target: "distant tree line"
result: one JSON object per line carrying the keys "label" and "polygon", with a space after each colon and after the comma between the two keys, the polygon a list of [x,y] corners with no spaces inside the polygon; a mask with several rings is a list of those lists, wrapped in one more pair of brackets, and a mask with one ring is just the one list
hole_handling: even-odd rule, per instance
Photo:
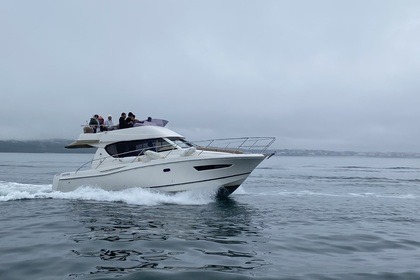
{"label": "distant tree line", "polygon": [[0,140],[0,152],[7,152],[14,153],[12,152],[21,153],[93,153],[97,150],[93,148],[83,149],[66,149],[65,146],[72,142],[72,140],[58,139],[52,140],[29,140],[25,141],[15,140]]}

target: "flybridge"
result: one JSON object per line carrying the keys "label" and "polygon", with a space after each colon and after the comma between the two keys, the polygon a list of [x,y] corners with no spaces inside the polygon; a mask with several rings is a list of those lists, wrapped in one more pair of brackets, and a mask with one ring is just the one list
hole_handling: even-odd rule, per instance
{"label": "flybridge", "polygon": [[182,138],[184,137],[176,133],[169,129],[159,126],[137,126],[130,128],[120,129],[114,130],[95,133],[83,133],[79,135],[78,139],[74,142],[66,146],[66,148],[78,148],[99,147],[103,147],[108,144],[121,141],[132,141],[137,140],[157,138],[168,137],[178,137]]}

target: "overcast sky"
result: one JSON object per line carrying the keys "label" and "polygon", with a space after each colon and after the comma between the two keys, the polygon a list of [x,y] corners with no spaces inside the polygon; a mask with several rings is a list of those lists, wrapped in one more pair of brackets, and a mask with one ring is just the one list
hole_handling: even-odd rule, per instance
{"label": "overcast sky", "polygon": [[369,151],[420,151],[420,1],[365,1],[308,1],[255,0],[191,1],[116,1],[0,0],[0,139],[37,139],[56,138],[75,139],[81,132],[81,127],[93,114],[112,115],[117,122],[120,113],[132,111],[140,120],[149,117],[169,119],[168,127],[193,140],[226,137],[251,136],[276,136],[275,149],[315,149]]}

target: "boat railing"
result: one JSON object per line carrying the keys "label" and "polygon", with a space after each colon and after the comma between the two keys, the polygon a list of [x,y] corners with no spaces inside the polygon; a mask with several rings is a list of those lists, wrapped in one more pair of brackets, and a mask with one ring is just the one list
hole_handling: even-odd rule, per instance
{"label": "boat railing", "polygon": [[265,153],[275,140],[275,137],[242,137],[240,138],[228,138],[214,139],[198,141],[194,141],[193,143],[197,149],[201,150],[200,154],[204,151],[214,151],[236,153]]}
{"label": "boat railing", "polygon": [[[229,138],[195,141],[191,144],[200,152],[196,155],[200,155],[205,151],[227,152],[232,153],[265,153],[275,140],[275,137],[243,137],[241,138]],[[95,167],[95,169],[99,168],[106,160],[110,158],[122,160],[123,158],[132,157],[134,158],[127,163],[138,161],[141,156],[145,154],[146,151],[161,152],[168,152],[160,155],[164,158],[168,157],[177,147],[171,144],[165,145],[156,145],[115,154],[93,159],[85,163],[76,170],[76,173],[89,164],[93,164],[95,162],[99,162]]]}

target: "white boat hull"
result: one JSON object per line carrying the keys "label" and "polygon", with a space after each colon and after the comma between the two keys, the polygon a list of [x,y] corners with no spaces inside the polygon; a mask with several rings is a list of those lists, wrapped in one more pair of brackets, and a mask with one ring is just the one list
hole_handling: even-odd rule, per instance
{"label": "white boat hull", "polygon": [[260,162],[264,160],[265,155],[259,154],[230,154],[225,156],[206,158],[196,157],[184,158],[180,157],[179,160],[169,159],[171,160],[164,159],[154,160],[146,163],[142,162],[135,162],[94,169],[72,172],[63,173],[55,176],[53,182],[53,190],[65,192],[72,191],[82,186],[88,186],[99,187],[104,190],[115,191],[136,187],[146,188],[159,191],[168,192],[176,192],[198,190],[212,191],[217,192],[222,195],[228,195],[243,183]]}

